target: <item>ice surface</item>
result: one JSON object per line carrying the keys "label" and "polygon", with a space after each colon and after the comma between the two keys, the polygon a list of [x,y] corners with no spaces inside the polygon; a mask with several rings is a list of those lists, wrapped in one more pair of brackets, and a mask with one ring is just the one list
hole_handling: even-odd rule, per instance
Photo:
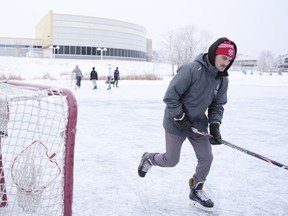
{"label": "ice surface", "polygon": [[[145,71],[159,73],[164,79],[156,81],[137,81],[119,80],[119,88],[114,88],[110,91],[106,90],[107,86],[103,80],[98,82],[98,90],[92,90],[92,83],[88,80],[82,81],[82,86],[80,90],[74,90],[71,86],[71,82],[65,78],[59,76],[60,71],[72,71],[77,62],[70,60],[58,60],[52,63],[47,60],[30,60],[30,65],[18,61],[1,58],[0,73],[22,72],[22,76],[26,76],[26,71],[30,71],[30,78],[25,82],[33,82],[59,86],[71,89],[78,101],[78,118],[75,153],[73,215],[78,216],[147,216],[184,216],[197,215],[242,216],[246,215],[257,216],[281,216],[288,215],[288,171],[223,145],[213,147],[214,159],[211,170],[204,187],[207,194],[215,203],[215,212],[208,214],[189,205],[189,194],[188,179],[193,175],[196,164],[195,154],[189,142],[185,141],[182,149],[180,162],[175,168],[168,168],[153,167],[144,179],[137,176],[137,166],[144,151],[155,152],[165,152],[164,135],[162,124],[164,105],[162,100],[170,78],[170,67],[131,63],[119,62],[113,62],[114,66],[119,66],[120,74]],[[230,72],[229,96],[221,129],[223,139],[242,147],[287,165],[288,161],[288,149],[287,145],[288,135],[287,125],[288,119],[288,74],[279,75],[275,74],[271,76],[267,74],[261,76],[257,73],[244,75],[240,72]],[[57,80],[34,80],[36,72],[40,73],[57,72]],[[99,66],[99,62],[84,61],[79,64],[87,73],[94,64]]]}

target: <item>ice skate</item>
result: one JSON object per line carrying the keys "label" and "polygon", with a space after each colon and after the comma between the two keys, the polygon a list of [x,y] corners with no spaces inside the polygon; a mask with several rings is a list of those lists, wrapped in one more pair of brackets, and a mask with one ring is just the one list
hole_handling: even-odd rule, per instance
{"label": "ice skate", "polygon": [[213,201],[207,197],[205,192],[203,189],[203,182],[200,182],[195,185],[194,184],[193,179],[192,177],[189,181],[190,191],[189,197],[191,201],[191,204],[196,207],[205,211],[211,212],[215,209],[213,209],[214,205]]}
{"label": "ice skate", "polygon": [[151,168],[153,166],[152,159],[154,157],[155,153],[151,153],[145,152],[147,153],[144,153],[141,159],[140,163],[138,167],[138,175],[143,178],[146,174]]}

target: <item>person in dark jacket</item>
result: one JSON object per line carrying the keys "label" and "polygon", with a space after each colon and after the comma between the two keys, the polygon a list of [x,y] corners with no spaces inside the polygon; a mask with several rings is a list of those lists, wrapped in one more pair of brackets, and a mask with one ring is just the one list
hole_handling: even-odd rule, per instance
{"label": "person in dark jacket", "polygon": [[114,79],[113,86],[114,88],[116,84],[116,87],[120,87],[118,85],[118,81],[120,78],[119,70],[117,66],[116,69],[114,71]]}
{"label": "person in dark jacket", "polygon": [[93,89],[97,89],[97,82],[96,82],[98,79],[98,74],[96,70],[95,72],[95,67],[93,67],[91,72],[90,73],[90,80],[91,80],[93,85]]}
{"label": "person in dark jacket", "polygon": [[[224,109],[223,107],[227,102],[228,76],[228,70],[233,63],[237,53],[237,47],[235,43],[227,38],[223,37],[218,39],[209,47],[208,52],[198,55],[195,60],[180,67],[170,83],[168,87],[163,100],[166,105],[164,113],[163,125],[165,130],[166,153],[144,153],[138,167],[138,175],[143,178],[152,166],[169,167],[173,167],[177,165],[179,161],[181,148],[184,141],[188,139],[194,149],[197,160],[197,164],[195,172],[189,182],[190,192],[189,196],[193,205],[208,211],[213,211],[214,202],[206,196],[204,190],[202,189],[210,170],[213,158],[211,144],[214,145],[222,144],[222,140],[220,132]],[[202,131],[208,132],[208,125],[213,139],[193,132],[192,127]]]}

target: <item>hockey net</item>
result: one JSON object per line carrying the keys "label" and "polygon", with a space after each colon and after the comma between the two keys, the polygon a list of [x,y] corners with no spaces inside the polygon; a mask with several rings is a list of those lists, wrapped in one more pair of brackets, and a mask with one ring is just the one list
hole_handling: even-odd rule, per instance
{"label": "hockey net", "polygon": [[73,172],[74,150],[77,116],[77,103],[73,94],[68,89],[60,89],[37,85],[24,84],[19,82],[0,82],[0,215],[15,216],[35,215],[72,216],[73,182]]}

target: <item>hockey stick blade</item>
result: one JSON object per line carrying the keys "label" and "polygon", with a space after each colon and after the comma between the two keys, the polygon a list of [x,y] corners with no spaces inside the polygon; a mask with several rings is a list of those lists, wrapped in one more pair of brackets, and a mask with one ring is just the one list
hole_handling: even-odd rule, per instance
{"label": "hockey stick blade", "polygon": [[[236,150],[240,151],[244,153],[262,160],[271,164],[287,170],[288,170],[288,166],[273,160],[263,156],[251,151],[245,149],[235,145],[227,141],[223,140],[222,139],[223,144],[232,148]],[[192,131],[195,133],[205,136],[210,137],[208,138],[213,138],[213,136],[208,133],[207,133],[203,131],[198,130],[200,129],[194,128],[192,126]]]}

